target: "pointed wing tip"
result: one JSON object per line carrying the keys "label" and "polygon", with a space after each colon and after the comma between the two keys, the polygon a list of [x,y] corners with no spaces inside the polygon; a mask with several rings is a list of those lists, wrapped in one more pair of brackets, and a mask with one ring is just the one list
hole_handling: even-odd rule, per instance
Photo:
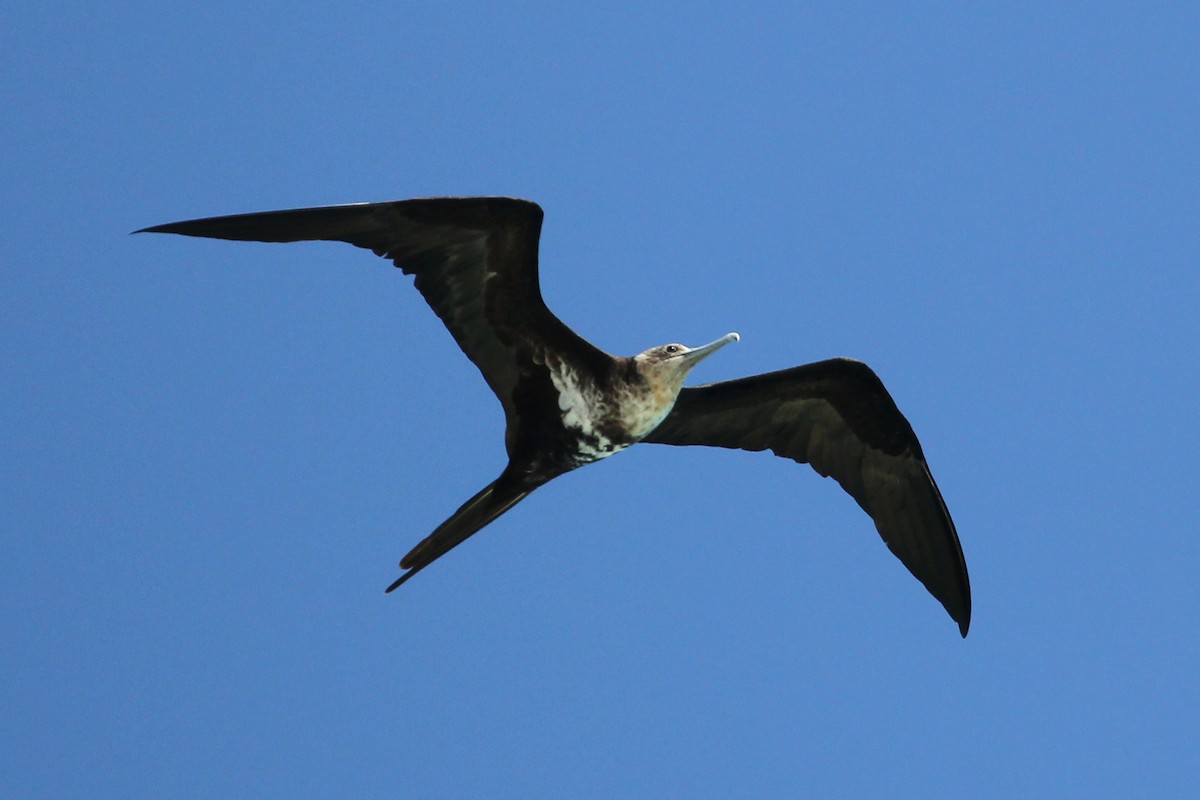
{"label": "pointed wing tip", "polygon": [[167,223],[148,227],[132,231],[129,235],[144,233],[181,233],[175,228],[181,223]]}
{"label": "pointed wing tip", "polygon": [[[958,601],[954,609],[947,608],[951,616],[958,624],[962,638],[967,638],[972,616],[972,603],[970,585],[965,562],[961,555],[961,546],[959,548],[961,584],[957,593]],[[955,534],[956,542],[958,536]]]}
{"label": "pointed wing tip", "polygon": [[[966,638],[970,628],[972,613],[972,605],[969,590],[965,593],[957,591],[946,591],[942,588],[925,585],[926,590],[943,608],[947,614],[956,624],[962,638]],[[922,580],[922,584],[926,583]]]}
{"label": "pointed wing tip", "polygon": [[959,598],[959,601],[952,606],[943,602],[943,604],[947,612],[957,624],[961,635],[964,639],[967,637],[971,621],[972,610],[969,592]]}
{"label": "pointed wing tip", "polygon": [[385,589],[385,594],[389,594],[398,588],[414,575],[418,570],[409,570],[403,574]]}

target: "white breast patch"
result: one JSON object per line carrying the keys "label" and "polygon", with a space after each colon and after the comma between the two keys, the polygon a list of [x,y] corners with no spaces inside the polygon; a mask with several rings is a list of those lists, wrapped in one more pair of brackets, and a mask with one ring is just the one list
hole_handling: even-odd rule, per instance
{"label": "white breast patch", "polygon": [[552,382],[558,394],[558,402],[564,426],[578,433],[578,446],[580,454],[590,460],[598,460],[625,449],[628,445],[615,443],[604,435],[594,423],[613,412],[590,382],[581,382],[571,369],[564,367],[549,370]]}

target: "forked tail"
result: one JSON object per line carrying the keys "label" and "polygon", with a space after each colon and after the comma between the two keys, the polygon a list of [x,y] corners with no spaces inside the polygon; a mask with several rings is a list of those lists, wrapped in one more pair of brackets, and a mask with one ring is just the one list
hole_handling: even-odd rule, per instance
{"label": "forked tail", "polygon": [[503,475],[463,504],[457,511],[410,551],[400,562],[400,568],[407,571],[384,591],[390,593],[418,572],[484,527],[528,495],[534,487],[519,488],[507,486]]}

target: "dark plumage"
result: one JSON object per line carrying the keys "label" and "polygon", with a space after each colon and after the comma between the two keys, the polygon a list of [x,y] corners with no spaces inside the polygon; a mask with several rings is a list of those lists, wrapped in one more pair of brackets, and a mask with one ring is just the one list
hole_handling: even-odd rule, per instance
{"label": "dark plumage", "polygon": [[159,225],[143,231],[264,242],[336,240],[362,247],[393,261],[413,282],[500,399],[505,413],[508,464],[500,475],[408,553],[399,564],[405,572],[387,590],[393,590],[552,478],[641,441],[675,445],[705,445],[774,453],[814,467],[821,475],[834,477],[874,521],[887,546],[944,606],[966,636],[970,618],[970,592],[966,567],[954,525],[930,473],[915,434],[873,371],[858,361],[835,359],[732,381],[684,389],[681,383],[695,364],[738,336],[732,333],[698,349],[676,344],[658,346],[631,358],[612,357],[590,344],[558,320],[543,303],[538,282],[537,249],[543,211],[534,203],[508,198],[436,198],[228,216]]}

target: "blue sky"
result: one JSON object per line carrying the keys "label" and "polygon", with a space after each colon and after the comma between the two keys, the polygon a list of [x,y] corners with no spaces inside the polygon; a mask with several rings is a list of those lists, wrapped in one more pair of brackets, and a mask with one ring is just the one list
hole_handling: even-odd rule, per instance
{"label": "blue sky", "polygon": [[[2,15],[1,227],[6,255],[0,294],[0,523],[3,539],[0,795],[7,797],[1009,797],[1182,796],[1199,782],[1197,423],[1200,281],[1200,13],[1193,4],[695,4],[688,12],[617,4],[200,4],[37,5]],[[807,468],[759,454],[643,446],[554,482],[390,597],[397,559],[503,467],[502,413],[485,385],[402,274],[359,250],[330,244],[272,246],[126,234],[137,227],[200,216],[347,202],[475,193],[523,196],[543,204],[542,287],[552,309],[610,353],[630,354],[664,341],[705,342],[733,329],[743,337],[692,374],[701,383],[842,355],[871,363],[915,427],[959,529],[975,592],[968,639],[887,551],[854,501]]]}

